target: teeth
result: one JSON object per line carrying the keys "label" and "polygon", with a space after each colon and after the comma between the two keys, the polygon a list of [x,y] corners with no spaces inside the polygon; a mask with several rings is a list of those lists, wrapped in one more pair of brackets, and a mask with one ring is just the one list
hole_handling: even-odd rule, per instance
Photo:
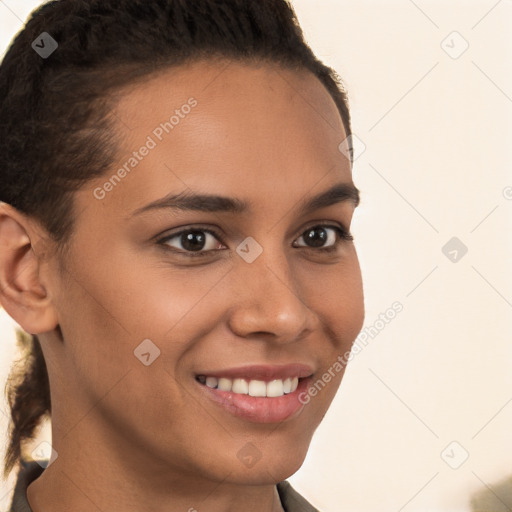
{"label": "teeth", "polygon": [[238,378],[234,379],[211,377],[198,376],[197,380],[202,383],[211,388],[215,388],[224,391],[230,391],[237,394],[243,394],[255,397],[279,397],[295,391],[298,385],[298,377],[283,379],[277,379],[267,382],[260,380],[249,380]]}
{"label": "teeth", "polygon": [[232,387],[232,380],[225,378],[219,378],[218,381],[218,389],[224,391],[231,391]]}
{"label": "teeth", "polygon": [[244,379],[234,379],[232,388],[232,392],[242,394],[248,394],[249,392],[249,386],[248,382]]}
{"label": "teeth", "polygon": [[267,395],[267,389],[266,385],[264,381],[256,380],[251,380],[249,383],[249,390],[248,394],[251,396],[256,397],[266,397]]}
{"label": "teeth", "polygon": [[268,397],[278,397],[283,395],[284,393],[284,385],[283,381],[278,379],[279,380],[274,380],[270,382],[266,385],[266,392]]}
{"label": "teeth", "polygon": [[218,379],[215,377],[206,377],[206,385],[211,388],[216,388],[218,383]]}

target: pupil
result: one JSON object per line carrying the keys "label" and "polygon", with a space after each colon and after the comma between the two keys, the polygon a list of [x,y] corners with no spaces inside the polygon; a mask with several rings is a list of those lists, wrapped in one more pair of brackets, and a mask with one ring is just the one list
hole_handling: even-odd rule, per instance
{"label": "pupil", "polygon": [[191,231],[182,235],[182,244],[184,248],[188,250],[195,251],[202,250],[204,246],[205,242],[205,238],[204,234],[200,231]]}
{"label": "pupil", "polygon": [[[323,244],[327,239],[327,237],[325,229],[321,228],[313,228],[307,232],[308,234],[305,238],[310,242],[312,242],[312,245],[316,247],[322,246]],[[316,233],[321,233],[318,235],[314,234]]]}

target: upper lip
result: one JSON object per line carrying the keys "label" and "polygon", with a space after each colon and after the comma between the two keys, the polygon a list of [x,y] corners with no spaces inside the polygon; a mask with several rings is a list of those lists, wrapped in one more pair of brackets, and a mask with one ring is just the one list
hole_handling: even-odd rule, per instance
{"label": "upper lip", "polygon": [[216,377],[224,377],[232,379],[237,378],[242,378],[248,380],[266,380],[283,379],[297,377],[301,378],[313,375],[313,370],[309,365],[297,363],[282,365],[254,365],[223,369],[212,371],[206,371],[198,373],[197,375]]}

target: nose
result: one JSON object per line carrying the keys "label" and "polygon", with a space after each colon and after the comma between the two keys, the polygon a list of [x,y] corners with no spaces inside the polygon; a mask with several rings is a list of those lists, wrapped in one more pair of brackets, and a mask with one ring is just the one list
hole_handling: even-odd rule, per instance
{"label": "nose", "polygon": [[237,266],[234,270],[237,274],[235,300],[236,304],[230,308],[228,323],[232,331],[238,336],[245,337],[265,335],[281,343],[297,341],[316,329],[319,321],[318,315],[307,305],[307,297],[303,296],[298,276],[294,275],[286,258],[282,253],[272,256],[269,251],[265,251],[253,262],[238,261]]}

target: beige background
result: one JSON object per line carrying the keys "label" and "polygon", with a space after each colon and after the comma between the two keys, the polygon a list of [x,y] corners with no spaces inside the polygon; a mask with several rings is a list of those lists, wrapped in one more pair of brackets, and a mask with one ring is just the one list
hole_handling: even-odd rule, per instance
{"label": "beige background", "polygon": [[[511,0],[431,1],[293,0],[306,37],[316,53],[342,76],[349,91],[354,132],[365,149],[355,161],[354,180],[362,193],[362,202],[354,217],[353,230],[364,277],[366,312],[365,329],[374,326],[373,335],[350,363],[339,393],[314,438],[304,465],[289,481],[323,512],[421,512],[467,512],[471,510],[504,511],[511,508],[512,462],[512,269],[512,73]],[[2,53],[31,10],[42,2],[0,0],[0,49]],[[13,322],[0,310],[1,353],[0,380],[4,384],[10,362],[15,357]],[[455,236],[469,251],[453,263],[441,249]],[[377,320],[398,300],[404,310],[383,327]],[[1,487],[0,507],[8,502],[13,481]],[[0,429],[6,430],[6,417],[0,414]],[[40,435],[50,441],[48,428]],[[444,250],[454,259],[453,247]],[[486,499],[485,509],[476,507]]]}

